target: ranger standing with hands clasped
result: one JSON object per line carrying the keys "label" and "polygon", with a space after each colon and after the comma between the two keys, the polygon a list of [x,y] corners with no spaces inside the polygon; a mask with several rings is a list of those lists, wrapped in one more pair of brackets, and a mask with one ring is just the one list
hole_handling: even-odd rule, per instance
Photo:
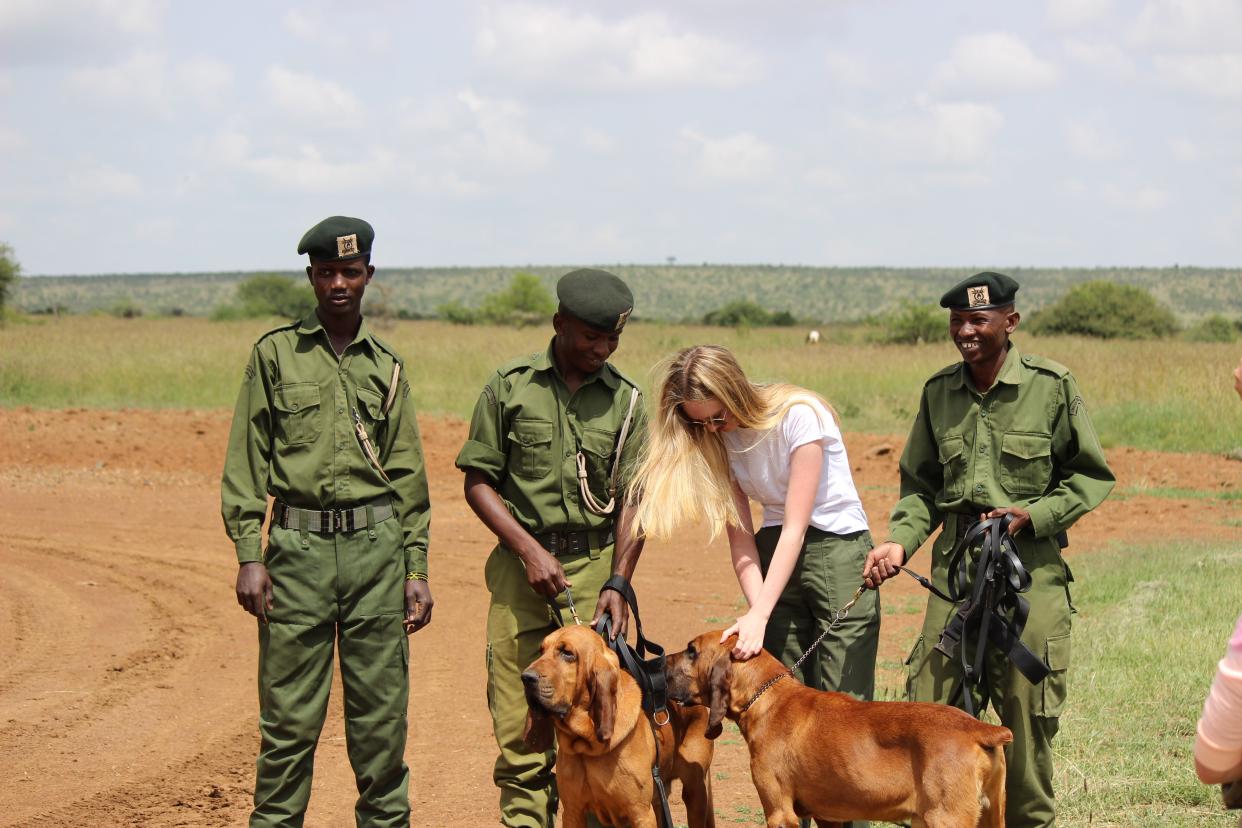
{"label": "ranger standing with hands clasped", "polygon": [[[1050,672],[1035,685],[995,647],[988,650],[984,671],[988,698],[973,699],[980,710],[991,702],[1002,723],[1013,731],[1015,741],[1007,748],[1006,826],[1051,826],[1055,819],[1052,743],[1066,697],[1071,635],[1070,570],[1061,555],[1069,526],[1104,500],[1115,484],[1075,380],[1065,367],[1042,357],[1021,353],[1009,339],[1021,319],[1013,304],[1019,284],[1007,275],[985,271],[963,281],[943,295],[940,306],[950,309],[949,332],[963,360],[934,374],[924,387],[919,410],[900,461],[900,499],[890,515],[889,540],[870,551],[863,574],[871,587],[892,576],[943,521],[944,527],[932,549],[931,582],[943,592],[947,587],[949,554],[975,520],[1010,517],[1009,531],[1017,545],[1021,565],[1030,573],[1029,612],[1020,640]],[[908,694],[913,701],[949,702],[962,679],[962,665],[934,647],[956,607],[932,594],[921,634],[908,660]],[[973,654],[975,642],[962,640],[959,645]]]}
{"label": "ranger standing with hands clasped", "polygon": [[499,752],[493,778],[500,791],[500,822],[507,827],[552,828],[557,805],[553,770],[555,751],[534,752],[522,742],[527,709],[521,673],[539,654],[540,642],[560,623],[594,614],[593,623],[607,610],[622,635],[629,615],[618,592],[599,590],[614,572],[630,579],[644,543],[631,532],[631,507],[624,504],[628,477],[646,436],[646,421],[637,386],[608,363],[633,307],[633,294],[621,279],[602,270],[580,269],[563,276],[556,287],[560,305],[553,319],[555,334],[547,350],[508,362],[490,377],[474,409],[467,440],[455,462],[465,473],[465,498],[473,510],[498,539],[484,570],[491,597],[487,625],[488,702]]}
{"label": "ranger standing with hands clasped", "polygon": [[[375,271],[369,260],[374,232],[365,220],[336,216],[321,221],[304,235],[297,250],[311,259],[306,272],[319,304],[313,313],[264,335],[253,348],[235,410],[222,482],[222,515],[239,561],[237,601],[259,620],[260,748],[250,826],[301,825],[310,795],[314,752],[324,722],[332,679],[334,646],[339,643],[348,754],[360,793],[354,810],[358,826],[409,825],[408,768],[404,762],[409,687],[407,635],[430,623],[433,602],[427,582],[429,503],[423,455],[409,384],[399,355],[372,334],[361,317],[361,301]],[[267,549],[260,549],[267,495],[274,497]]]}

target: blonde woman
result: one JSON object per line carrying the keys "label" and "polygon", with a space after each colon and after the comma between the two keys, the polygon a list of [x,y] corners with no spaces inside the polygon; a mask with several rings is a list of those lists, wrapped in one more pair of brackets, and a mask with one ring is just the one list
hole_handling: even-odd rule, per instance
{"label": "blonde woman", "polygon": [[[721,346],[705,345],[681,350],[662,369],[646,451],[632,489],[640,499],[635,518],[640,531],[651,537],[667,537],[678,525],[705,520],[715,534],[723,527],[729,539],[733,567],[749,608],[724,634],[738,634],[734,656],[749,659],[763,647],[790,667],[824,630],[862,582],[860,574],[871,544],[866,517],[851,477],[849,463],[834,412],[819,394],[788,384],[759,385],[749,381],[731,352]],[[880,621],[878,592],[866,591],[846,618],[796,672],[808,686],[851,693],[858,698],[872,699]],[[753,530],[750,499],[763,506],[762,528]]]}

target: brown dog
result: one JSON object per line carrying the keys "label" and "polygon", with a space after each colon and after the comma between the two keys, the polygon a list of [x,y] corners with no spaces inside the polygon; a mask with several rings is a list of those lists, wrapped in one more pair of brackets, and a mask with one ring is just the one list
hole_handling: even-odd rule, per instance
{"label": "brown dog", "polygon": [[960,710],[939,704],[892,702],[861,702],[845,694],[812,690],[786,674],[786,667],[765,651],[748,661],[733,660],[734,636],[721,644],[721,630],[697,636],[683,652],[668,656],[666,672],[670,697],[710,708],[708,738],[719,736],[724,717],[737,722],[750,752],[752,778],[762,802],[769,828],[798,825],[799,817],[814,817],[821,826],[843,821],[868,819],[910,823],[916,828],[1004,828],[1006,764],[1002,746],[1012,741],[1010,730],[978,721]]}
{"label": "brown dog", "polygon": [[654,729],[641,708],[641,691],[635,679],[620,668],[618,659],[594,630],[586,626],[566,626],[547,636],[541,644],[541,656],[522,673],[529,710],[526,741],[535,750],[547,750],[555,731],[558,747],[556,762],[557,787],[563,809],[562,828],[582,828],[589,810],[605,825],[657,828],[656,795],[652,771],[658,751],[661,776],[667,789],[674,778],[680,780],[691,828],[715,827],[709,772],[714,746],[705,734],[709,714],[702,708],[684,708],[675,703],[669,705],[669,722]]}

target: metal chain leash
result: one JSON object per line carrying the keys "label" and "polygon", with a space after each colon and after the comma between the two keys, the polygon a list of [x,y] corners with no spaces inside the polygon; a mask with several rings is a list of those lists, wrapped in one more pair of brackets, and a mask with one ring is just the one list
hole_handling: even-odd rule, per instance
{"label": "metal chain leash", "polygon": [[740,713],[748,710],[767,689],[786,677],[792,677],[794,673],[835,627],[846,618],[849,612],[855,605],[867,588],[863,583],[856,591],[851,599],[839,610],[835,614],[833,619],[819,636],[796,661],[792,668],[777,675],[763,684],[742,707]]}

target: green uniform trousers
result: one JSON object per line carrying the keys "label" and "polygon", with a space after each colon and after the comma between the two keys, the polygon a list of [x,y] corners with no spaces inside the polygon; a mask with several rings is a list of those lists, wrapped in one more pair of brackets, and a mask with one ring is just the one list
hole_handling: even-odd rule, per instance
{"label": "green uniform trousers", "polygon": [[408,642],[403,630],[404,574],[401,527],[392,518],[369,529],[329,536],[273,527],[265,560],[273,583],[274,601],[268,624],[259,624],[259,680],[261,751],[258,758],[252,826],[301,826],[310,795],[315,748],[325,719],[332,677],[334,644],[339,643],[347,748],[359,792],[354,815],[358,826],[408,826],[410,818],[408,793],[409,771],[405,763],[408,693]]}
{"label": "green uniform trousers", "polygon": [[[1069,572],[1055,539],[1035,539],[1028,531],[1017,535],[1020,559],[1032,576],[1032,586],[1025,596],[1030,602],[1030,613],[1021,639],[1037,656],[1042,657],[1052,672],[1038,685],[1031,684],[1002,653],[990,646],[987,657],[987,699],[975,693],[976,710],[982,711],[989,702],[1003,725],[1011,729],[1015,740],[1006,748],[1007,770],[1006,826],[1013,828],[1054,825],[1055,817],[1052,740],[1058,730],[1067,691],[1066,676],[1070,658],[1072,608],[1068,591]],[[907,695],[912,701],[948,702],[961,677],[960,654],[951,660],[934,649],[954,607],[933,595],[929,600],[922,633],[908,659]],[[949,524],[933,546],[932,581],[939,589],[946,589],[948,554],[952,549],[953,527]],[[973,659],[975,641],[967,636],[960,644]]]}
{"label": "green uniform trousers", "polygon": [[[522,742],[528,708],[520,675],[538,656],[542,640],[559,626],[547,601],[530,588],[522,561],[506,547],[496,546],[485,565],[485,580],[491,595],[487,627],[487,697],[499,753],[492,778],[500,791],[500,824],[514,828],[552,828],[558,804],[554,779],[555,747],[545,752],[533,752]],[[575,606],[583,624],[591,623],[600,590],[612,573],[613,545],[588,552],[557,557],[571,586]],[[556,601],[565,624],[574,624],[563,593]]]}
{"label": "green uniform trousers", "polygon": [[[764,648],[790,668],[833,620],[838,610],[850,600],[862,582],[862,571],[873,542],[867,530],[842,537],[811,526],[807,530],[798,562],[769,619],[765,633]],[[866,590],[848,614],[794,673],[808,687],[848,693],[864,701],[874,698],[875,668],[881,620],[878,590]],[[782,528],[773,525],[757,532],[755,538],[765,578]]]}

